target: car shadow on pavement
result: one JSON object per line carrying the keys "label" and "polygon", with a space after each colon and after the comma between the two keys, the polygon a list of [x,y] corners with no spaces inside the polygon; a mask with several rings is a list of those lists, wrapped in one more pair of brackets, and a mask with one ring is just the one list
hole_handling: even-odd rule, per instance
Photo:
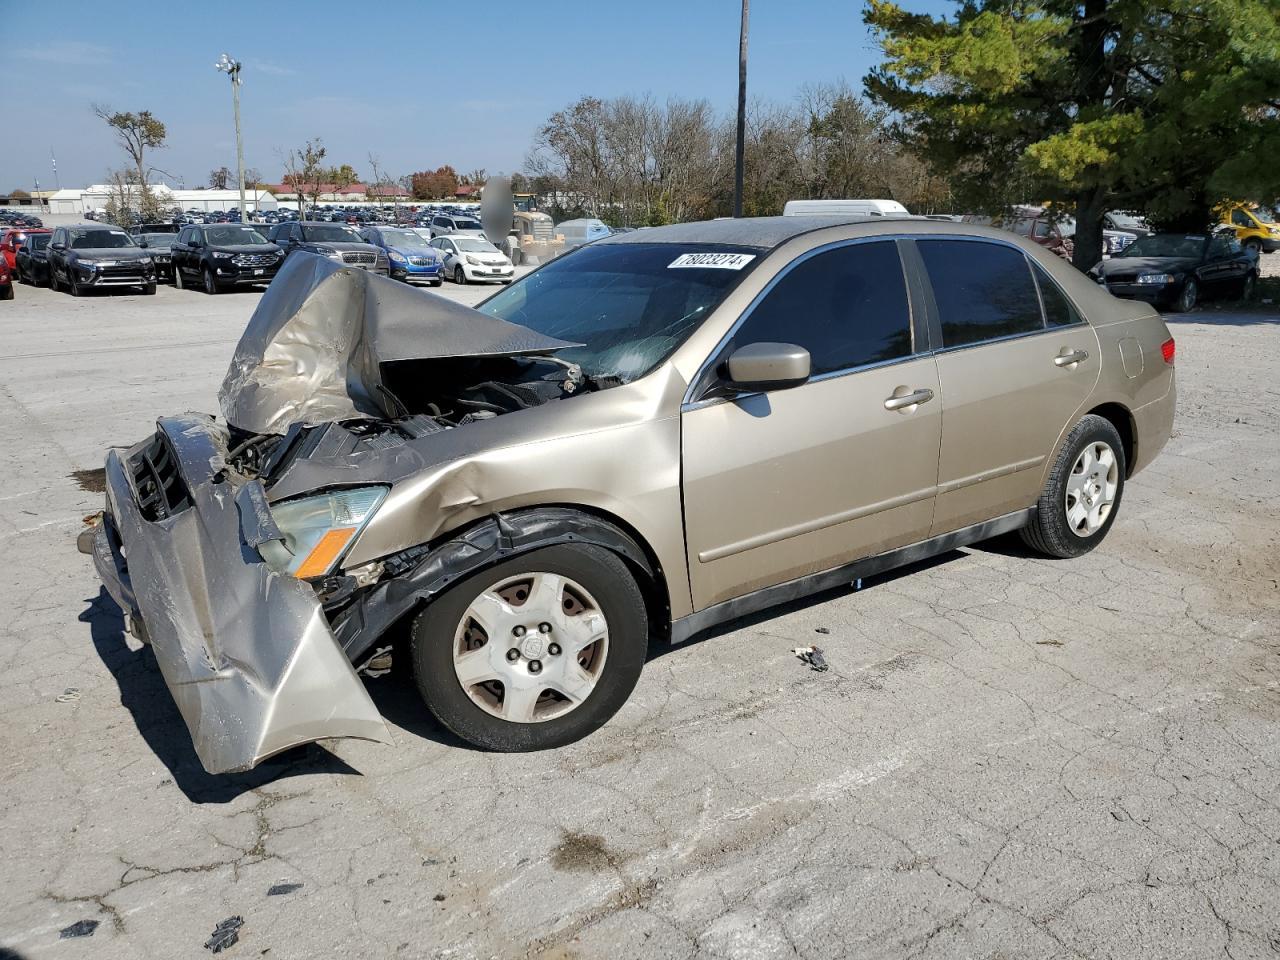
{"label": "car shadow on pavement", "polygon": [[188,729],[162,677],[150,647],[132,650],[125,639],[124,618],[120,608],[104,589],[98,596],[87,600],[88,606],[77,619],[88,624],[96,651],[118,684],[121,703],[131,714],[143,739],[170,772],[176,786],[194,803],[226,803],[254,789],[287,777],[319,773],[360,775],[358,771],[331,752],[316,744],[294,748],[267,760],[247,773],[211,775],[204,770],[194,750]]}
{"label": "car shadow on pavement", "polygon": [[851,584],[833,588],[785,602],[758,612],[746,615],[705,630],[684,643],[672,644],[657,636],[651,638],[648,659],[652,661],[671,651],[702,641],[712,639],[737,630],[749,628],[781,616],[831,601],[851,593],[860,593],[884,584],[962,559],[971,548],[967,547],[953,550],[858,580],[859,587]]}
{"label": "car shadow on pavement", "polygon": [[1280,326],[1280,307],[1262,306],[1264,307],[1246,309],[1225,307],[1221,309],[1201,307],[1189,313],[1164,313],[1161,318],[1171,326],[1196,324],[1214,326],[1243,326],[1266,325]]}

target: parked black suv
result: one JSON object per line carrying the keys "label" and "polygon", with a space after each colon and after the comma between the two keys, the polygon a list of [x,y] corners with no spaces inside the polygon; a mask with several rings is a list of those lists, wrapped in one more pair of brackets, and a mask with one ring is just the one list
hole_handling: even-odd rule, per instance
{"label": "parked black suv", "polygon": [[172,248],[176,241],[178,230],[157,232],[135,232],[134,236],[137,243],[148,250],[156,267],[157,279],[161,282],[173,283],[174,277],[174,271],[172,261]]}
{"label": "parked black suv", "polygon": [[270,237],[289,254],[298,251],[313,253],[386,276],[390,272],[386,253],[380,248],[365,241],[355,229],[344,224],[308,221],[279,224],[271,229]]}
{"label": "parked black suv", "polygon": [[185,226],[180,232],[171,249],[175,283],[178,288],[201,287],[209,294],[215,294],[232,287],[268,283],[278,271],[284,259],[284,252],[251,225],[222,223]]}
{"label": "parked black suv", "polygon": [[155,268],[148,250],[138,246],[124,230],[107,224],[84,224],[54,229],[48,248],[48,270],[50,284],[55,290],[65,285],[74,297],[94,289],[117,287],[139,287],[144,294],[153,295],[156,289]]}

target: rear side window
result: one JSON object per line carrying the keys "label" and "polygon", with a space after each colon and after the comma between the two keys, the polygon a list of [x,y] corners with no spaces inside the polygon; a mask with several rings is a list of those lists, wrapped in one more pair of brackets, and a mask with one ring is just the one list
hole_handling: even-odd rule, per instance
{"label": "rear side window", "polygon": [[1028,261],[1023,253],[1015,248],[994,243],[941,239],[916,241],[931,283],[941,322],[943,347],[955,347],[1044,329],[1039,299]]}
{"label": "rear side window", "polygon": [[912,351],[910,314],[900,258],[894,241],[847,245],[810,257],[785,274],[754,309],[733,338],[731,349],[755,342],[793,343],[810,352],[813,376],[908,356]]}
{"label": "rear side window", "polygon": [[1033,269],[1042,299],[1047,327],[1061,327],[1083,322],[1082,318],[1057,285],[1040,266],[1033,264]]}

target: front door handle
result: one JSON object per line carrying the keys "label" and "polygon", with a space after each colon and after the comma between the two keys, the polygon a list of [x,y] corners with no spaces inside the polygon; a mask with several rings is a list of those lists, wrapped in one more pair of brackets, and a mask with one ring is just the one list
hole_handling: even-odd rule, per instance
{"label": "front door handle", "polygon": [[895,390],[893,395],[884,401],[885,410],[909,412],[918,405],[929,401],[934,398],[934,393],[931,389],[923,388],[908,392],[908,387],[900,386]]}
{"label": "front door handle", "polygon": [[1063,367],[1072,366],[1088,358],[1088,352],[1082,349],[1078,349],[1069,352],[1061,353],[1053,359],[1056,366]]}

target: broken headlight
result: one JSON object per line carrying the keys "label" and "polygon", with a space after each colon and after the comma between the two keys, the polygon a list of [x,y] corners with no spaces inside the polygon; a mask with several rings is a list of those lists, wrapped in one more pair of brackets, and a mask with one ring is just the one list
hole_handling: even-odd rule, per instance
{"label": "broken headlight", "polygon": [[259,550],[263,558],[272,569],[304,580],[328,574],[383,501],[387,493],[386,487],[367,487],[331,491],[323,494],[271,505],[272,516],[283,535],[283,540],[273,540],[260,545]]}

